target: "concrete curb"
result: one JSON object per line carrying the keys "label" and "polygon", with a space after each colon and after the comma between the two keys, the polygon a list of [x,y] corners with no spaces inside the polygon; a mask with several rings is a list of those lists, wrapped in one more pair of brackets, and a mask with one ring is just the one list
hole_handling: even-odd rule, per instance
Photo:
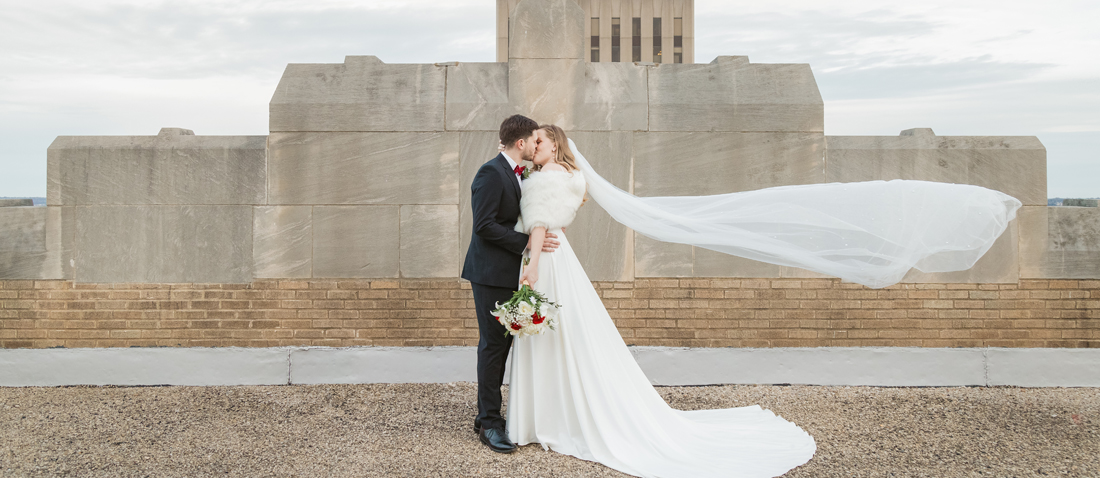
{"label": "concrete curb", "polygon": [[442,383],[458,381],[477,382],[476,365],[476,347],[452,347],[363,347],[343,348],[315,347],[295,349],[290,352],[290,383],[299,384],[349,383]]}
{"label": "concrete curb", "polygon": [[120,385],[271,385],[288,383],[289,348],[78,348],[74,349],[0,349],[0,386]]}
{"label": "concrete curb", "polygon": [[766,348],[750,349],[728,348],[701,349],[646,347],[635,347],[634,355],[653,384],[662,385],[749,384],[775,384],[780,383],[826,385],[909,386],[953,386],[986,385],[983,349],[907,348]]}
{"label": "concrete curb", "polygon": [[[109,348],[87,349],[0,349],[0,386],[123,385],[254,385],[354,383],[442,383],[456,381],[476,381],[476,347],[279,347],[275,348]],[[777,348],[701,348],[629,347],[641,367],[654,385],[783,384],[874,386],[1011,386],[1034,387],[1100,387],[1100,349],[923,348],[887,347]]]}

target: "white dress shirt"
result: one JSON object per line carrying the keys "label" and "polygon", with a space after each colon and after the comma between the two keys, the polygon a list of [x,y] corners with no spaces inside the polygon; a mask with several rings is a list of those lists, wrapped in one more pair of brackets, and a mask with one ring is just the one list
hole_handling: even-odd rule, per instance
{"label": "white dress shirt", "polygon": [[[500,153],[505,157],[509,164],[510,168],[514,171],[518,164],[504,152]],[[515,175],[521,189],[522,191],[523,186],[521,174],[515,173]]]}

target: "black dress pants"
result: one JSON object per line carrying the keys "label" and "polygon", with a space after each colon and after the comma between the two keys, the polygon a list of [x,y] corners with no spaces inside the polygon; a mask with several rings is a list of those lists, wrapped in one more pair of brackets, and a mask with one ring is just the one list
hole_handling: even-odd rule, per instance
{"label": "black dress pants", "polygon": [[490,286],[472,283],[472,289],[479,328],[478,358],[477,363],[478,387],[478,414],[475,422],[486,428],[504,427],[505,421],[501,414],[502,399],[501,388],[504,378],[505,364],[514,337],[510,334],[505,334],[505,329],[491,313],[497,302],[502,303],[510,300],[516,289]]}

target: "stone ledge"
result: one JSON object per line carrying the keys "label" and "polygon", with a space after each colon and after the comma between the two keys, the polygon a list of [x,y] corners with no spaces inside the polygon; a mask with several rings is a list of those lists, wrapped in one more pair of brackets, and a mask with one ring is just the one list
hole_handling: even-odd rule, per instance
{"label": "stone ledge", "polygon": [[[476,380],[476,347],[280,347],[255,349],[233,348],[145,348],[0,350],[0,387],[85,385],[265,385],[347,383],[439,383]],[[1032,387],[1100,387],[1100,350],[1041,349],[865,347],[744,349],[740,348],[705,349],[660,347],[630,347],[632,353],[653,385],[790,384],[841,386],[1009,386]]]}

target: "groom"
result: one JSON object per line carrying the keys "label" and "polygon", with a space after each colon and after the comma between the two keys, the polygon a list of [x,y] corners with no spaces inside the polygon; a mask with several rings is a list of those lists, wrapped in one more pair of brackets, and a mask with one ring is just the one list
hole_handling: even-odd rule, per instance
{"label": "groom", "polygon": [[[500,128],[500,138],[504,151],[480,167],[471,185],[473,221],[473,233],[461,277],[471,282],[479,328],[478,363],[478,414],[473,423],[481,442],[497,453],[512,453],[516,448],[505,433],[505,421],[500,412],[502,400],[500,389],[504,378],[505,363],[513,339],[491,313],[497,302],[503,303],[509,300],[518,287],[523,252],[529,245],[529,235],[514,231],[520,211],[522,168],[517,163],[532,160],[535,154],[538,123],[521,115],[514,115],[504,120]],[[547,233],[543,252],[553,252],[559,245],[556,235]]]}

